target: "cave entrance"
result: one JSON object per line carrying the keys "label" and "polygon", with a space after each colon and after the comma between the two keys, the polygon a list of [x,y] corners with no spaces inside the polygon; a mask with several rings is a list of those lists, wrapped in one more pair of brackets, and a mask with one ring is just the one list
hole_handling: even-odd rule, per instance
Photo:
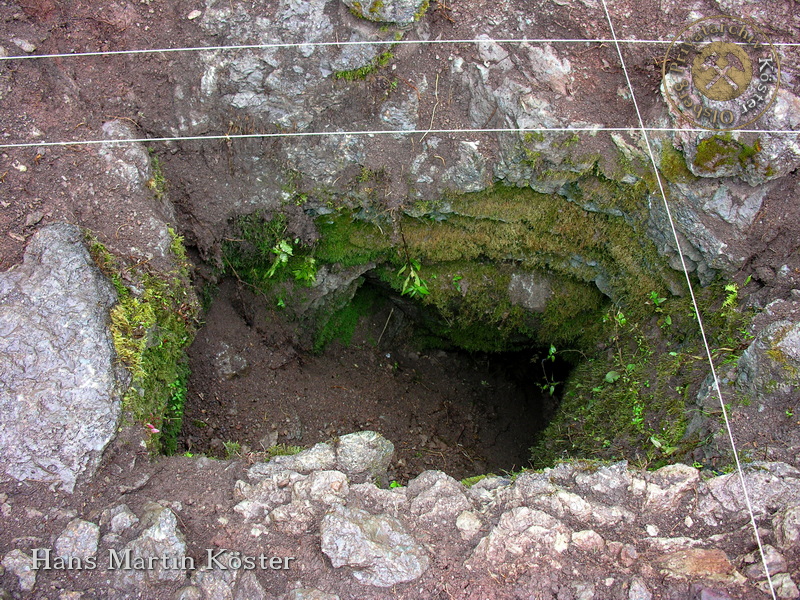
{"label": "cave entrance", "polygon": [[498,474],[527,467],[535,434],[547,425],[557,406],[558,388],[550,395],[549,384],[564,381],[570,365],[547,359],[547,348],[529,348],[513,352],[486,354],[439,348],[420,349],[416,335],[423,327],[413,303],[367,279],[358,290],[344,315],[327,334],[330,340],[318,354],[301,350],[295,325],[232,279],[221,282],[202,327],[189,351],[191,375],[179,444],[180,452],[223,457],[239,454],[280,451],[309,446],[335,436],[361,430],[377,430],[396,445],[390,476],[403,483],[426,469],[439,469],[459,479],[492,472]]}

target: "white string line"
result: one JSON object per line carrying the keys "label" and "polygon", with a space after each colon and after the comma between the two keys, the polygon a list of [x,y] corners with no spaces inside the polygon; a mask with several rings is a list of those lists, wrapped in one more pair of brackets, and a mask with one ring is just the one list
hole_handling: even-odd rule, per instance
{"label": "white string line", "polygon": [[[416,44],[477,44],[490,42],[510,44],[573,43],[588,43],[601,44],[614,43],[615,39],[598,38],[584,39],[554,38],[523,38],[479,39],[474,39],[393,40],[330,41],[322,42],[296,42],[209,46],[166,48],[134,49],[128,50],[79,52],[50,54],[32,54],[0,57],[0,61],[103,56],[185,52],[246,50],[290,48],[298,48],[361,45],[386,45],[390,46]],[[657,40],[626,39],[617,41],[621,43],[667,45],[672,44],[674,40]],[[799,47],[799,42],[772,42],[771,46],[790,47]]]}
{"label": "white string line", "polygon": [[[274,138],[293,138],[335,136],[360,136],[432,134],[479,133],[578,132],[596,133],[605,131],[610,132],[628,132],[637,131],[660,132],[707,132],[712,130],[700,128],[586,127],[558,127],[554,128],[496,128],[385,130],[286,132],[242,134],[225,134],[124,139],[103,139],[26,142],[0,144],[0,149],[31,148],[62,146],[81,146],[105,144],[122,144],[168,142]],[[778,130],[743,129],[734,131],[738,133],[780,134],[793,134],[797,135],[800,131],[788,130]]]}
{"label": "white string line", "polygon": [[[615,43],[619,57],[637,114],[643,136],[646,143],[671,228],[688,286],[714,382],[715,390],[718,397],[730,443],[734,456],[739,478],[754,534],[759,550],[773,600],[777,600],[755,518],[744,477],[727,412],[722,395],[720,386],[701,316],[685,260],[682,251],[662,180],[659,172],[652,147],[628,72],[620,45]],[[616,37],[612,20],[607,5],[606,0],[602,0],[612,37]]]}

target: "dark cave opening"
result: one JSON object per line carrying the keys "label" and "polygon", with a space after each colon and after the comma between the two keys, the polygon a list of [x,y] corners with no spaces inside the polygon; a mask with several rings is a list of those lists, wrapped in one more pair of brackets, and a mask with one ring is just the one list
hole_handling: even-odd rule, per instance
{"label": "dark cave opening", "polygon": [[297,323],[285,318],[286,314],[266,307],[264,300],[238,281],[223,280],[205,317],[205,322],[188,352],[192,372],[178,446],[181,452],[225,458],[240,455],[259,460],[277,452],[288,452],[358,430],[376,430],[396,445],[390,476],[401,483],[428,469],[439,469],[459,479],[489,473],[501,474],[516,471],[529,465],[530,445],[556,412],[561,387],[573,365],[541,347],[520,347],[506,353],[469,352],[449,347],[420,347],[418,334],[426,328],[417,302],[402,297],[368,276],[359,288],[326,345],[318,353],[305,346],[297,333]]}

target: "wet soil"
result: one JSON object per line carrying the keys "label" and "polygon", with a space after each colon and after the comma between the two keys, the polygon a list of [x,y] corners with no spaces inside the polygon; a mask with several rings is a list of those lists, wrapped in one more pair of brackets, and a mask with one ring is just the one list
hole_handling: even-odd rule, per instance
{"label": "wet soil", "polygon": [[427,469],[440,469],[459,479],[489,472],[510,472],[526,466],[535,433],[546,424],[554,406],[551,397],[542,393],[538,382],[541,366],[531,362],[531,353],[489,356],[435,350],[421,353],[414,350],[410,335],[416,327],[397,304],[387,298],[370,314],[362,317],[348,345],[334,340],[318,356],[301,349],[283,313],[264,309],[260,301],[234,281],[223,282],[190,351],[191,378],[180,442],[183,451],[223,457],[232,449],[230,442],[239,443],[243,453],[264,451],[275,444],[306,446],[357,430],[376,430],[394,443],[396,451],[390,477],[403,482]]}

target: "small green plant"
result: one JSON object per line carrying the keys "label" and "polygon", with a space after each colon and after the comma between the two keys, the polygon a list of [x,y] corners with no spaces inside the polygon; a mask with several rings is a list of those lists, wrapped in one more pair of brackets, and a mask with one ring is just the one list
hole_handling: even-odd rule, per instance
{"label": "small green plant", "polygon": [[[740,288],[738,284],[733,282],[724,286],[726,296],[722,304],[721,309],[723,316],[730,316],[737,307]],[[749,275],[742,286],[747,286],[751,279]]]}
{"label": "small green plant", "polygon": [[785,413],[788,418],[792,418],[794,415],[794,413],[792,409],[790,408],[788,409],[786,409]]}
{"label": "small green plant", "polygon": [[425,296],[430,293],[427,282],[420,277],[420,272],[421,266],[418,260],[409,258],[407,263],[401,267],[397,273],[399,278],[406,274],[401,291],[401,295],[407,295],[412,298]]}
{"label": "small green plant", "polygon": [[225,450],[226,455],[226,459],[232,459],[237,458],[241,456],[241,445],[239,442],[231,441],[227,441],[222,443]]}
{"label": "small green plant", "polygon": [[668,456],[672,454],[677,450],[677,446],[671,446],[667,444],[656,436],[651,436],[650,441],[654,446],[662,452],[664,456]]}
{"label": "small green plant", "polygon": [[292,271],[295,280],[305,284],[310,285],[316,281],[317,267],[316,259],[311,256],[305,256],[300,266]]}
{"label": "small green plant", "polygon": [[541,362],[543,371],[544,379],[539,385],[542,391],[549,393],[550,397],[554,395],[557,387],[561,382],[555,380],[547,371],[545,364],[546,361],[554,362],[556,358],[557,350],[555,346],[551,344],[547,355]]}
{"label": "small green plant", "polygon": [[265,451],[268,458],[273,458],[277,456],[289,456],[297,454],[303,451],[305,448],[301,446],[288,445],[284,443],[280,443],[269,447]]}
{"label": "small green plant", "polygon": [[656,311],[659,312],[661,311],[660,307],[667,299],[663,297],[659,297],[658,293],[652,290],[649,295],[651,301],[654,305],[656,307]]}
{"label": "small green plant", "polygon": [[672,325],[672,319],[671,315],[665,313],[662,307],[662,303],[666,302],[667,298],[659,296],[657,292],[651,290],[649,297],[654,307],[655,312],[659,314],[663,314],[659,324],[662,329],[666,329]]}
{"label": "small green plant", "polygon": [[644,423],[644,406],[638,399],[634,401],[632,408],[632,417],[631,422],[638,430],[642,431]]}
{"label": "small green plant", "polygon": [[389,486],[390,489],[393,489],[403,487],[401,483],[400,483],[396,480],[392,480]]}
{"label": "small green plant", "polygon": [[188,381],[190,373],[188,365],[181,364],[177,372],[177,378],[168,385],[169,395],[162,425],[162,451],[167,455],[174,455],[177,451],[177,441],[181,426],[188,389]]}
{"label": "small green plant", "polygon": [[452,282],[454,287],[459,293],[463,293],[460,283],[460,281],[464,278],[460,275],[454,275],[452,279]]}
{"label": "small green plant", "polygon": [[[269,278],[274,277],[277,271],[288,263],[289,259],[293,256],[294,250],[290,241],[286,239],[280,239],[273,247],[271,251],[276,257],[272,265],[265,275]],[[296,243],[299,240],[295,240]]]}

